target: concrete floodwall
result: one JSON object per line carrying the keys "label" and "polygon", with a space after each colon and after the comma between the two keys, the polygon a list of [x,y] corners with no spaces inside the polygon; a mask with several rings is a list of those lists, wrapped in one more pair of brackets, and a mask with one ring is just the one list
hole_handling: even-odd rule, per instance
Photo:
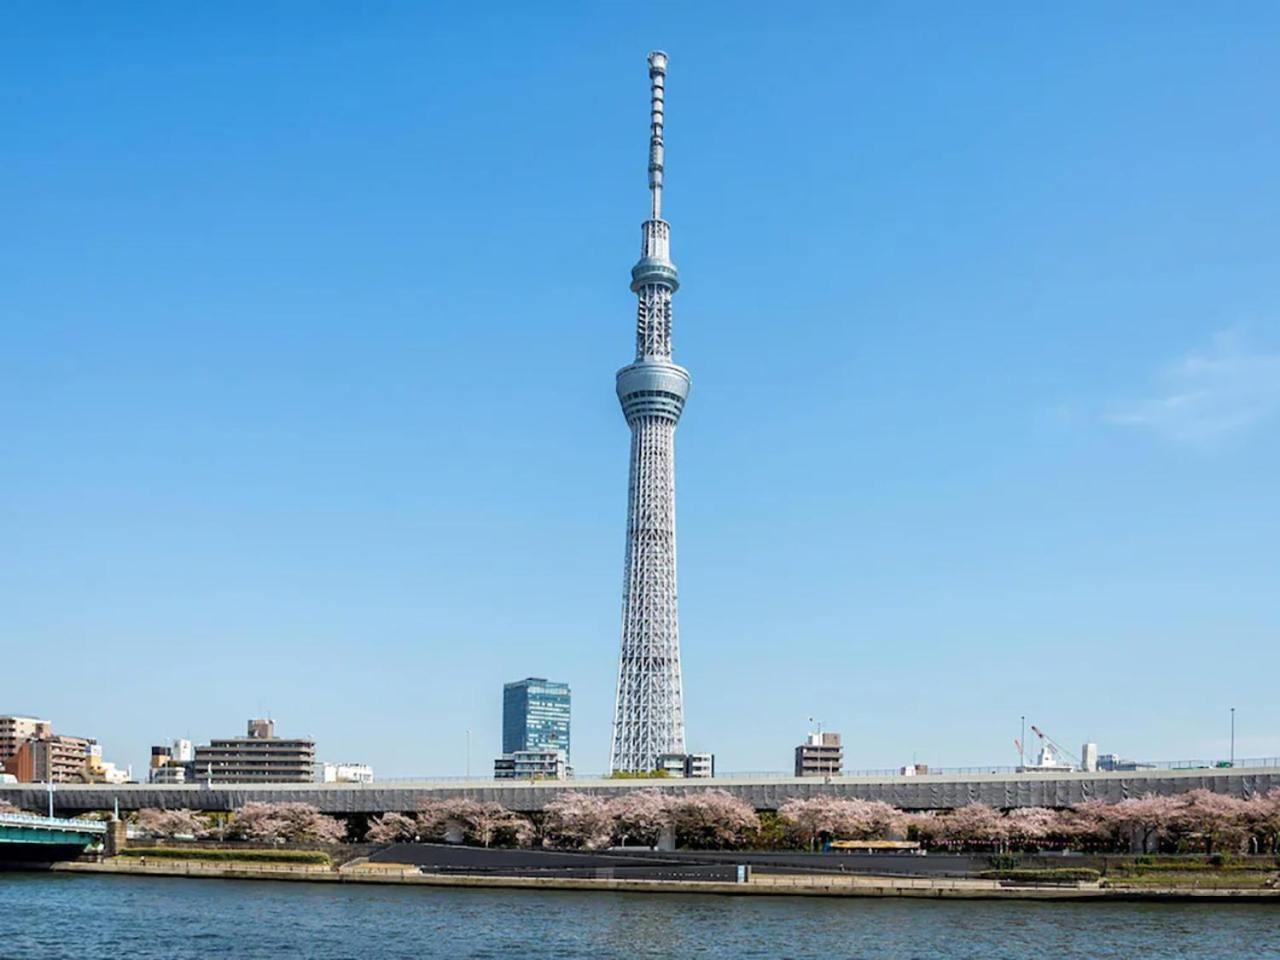
{"label": "concrete floodwall", "polygon": [[426,873],[560,878],[638,880],[687,880],[735,882],[739,875],[738,865],[725,858],[714,862],[685,858],[675,858],[652,852],[635,856],[601,852],[463,847],[446,845],[402,843],[389,845],[368,857],[371,862],[415,865]]}

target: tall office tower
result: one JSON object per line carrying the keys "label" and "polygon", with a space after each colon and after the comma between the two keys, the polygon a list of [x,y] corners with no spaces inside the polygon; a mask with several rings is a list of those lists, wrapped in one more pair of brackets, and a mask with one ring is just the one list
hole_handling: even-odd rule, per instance
{"label": "tall office tower", "polygon": [[570,751],[570,687],[566,684],[539,678],[528,678],[524,680],[505,684],[503,692],[503,754],[531,751],[563,752],[567,763]]}
{"label": "tall office tower", "polygon": [[648,179],[651,196],[651,217],[642,224],[642,255],[632,272],[631,290],[638,296],[636,360],[617,373],[616,390],[632,434],[620,660],[611,751],[611,768],[615,771],[646,771],[656,769],[661,755],[686,753],[678,624],[675,516],[674,432],[691,385],[687,371],[672,362],[672,296],[678,288],[677,272],[669,257],[669,224],[662,219],[664,96],[667,55],[654,51],[648,58],[651,87],[651,116]]}

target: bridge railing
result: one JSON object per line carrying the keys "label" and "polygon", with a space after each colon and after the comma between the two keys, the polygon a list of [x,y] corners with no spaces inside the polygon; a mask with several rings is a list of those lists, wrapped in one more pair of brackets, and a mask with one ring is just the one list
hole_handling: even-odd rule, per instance
{"label": "bridge railing", "polygon": [[8,826],[55,829],[85,833],[106,834],[106,824],[100,821],[60,818],[26,814],[0,813],[0,824]]}

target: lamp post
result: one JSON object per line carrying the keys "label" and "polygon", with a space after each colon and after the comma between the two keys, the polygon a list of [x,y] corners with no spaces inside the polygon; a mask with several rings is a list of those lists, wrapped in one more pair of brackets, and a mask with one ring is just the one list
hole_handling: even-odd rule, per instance
{"label": "lamp post", "polygon": [[1234,769],[1235,751],[1235,717],[1236,709],[1234,706],[1230,708],[1230,766]]}

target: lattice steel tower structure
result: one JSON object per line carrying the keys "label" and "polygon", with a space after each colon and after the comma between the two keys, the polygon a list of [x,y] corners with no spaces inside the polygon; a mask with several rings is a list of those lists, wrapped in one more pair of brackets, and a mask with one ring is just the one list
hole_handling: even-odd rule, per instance
{"label": "lattice steel tower structure", "polygon": [[616,391],[632,433],[620,658],[610,764],[613,771],[646,771],[655,769],[662,753],[685,753],[685,739],[678,621],[675,516],[674,432],[690,388],[688,371],[672,362],[672,296],[678,288],[677,270],[669,258],[669,224],[662,219],[664,101],[667,54],[653,51],[648,58],[651,87],[651,115],[648,175],[652,216],[642,224],[642,256],[632,271],[631,289],[638,297],[635,362],[617,371]]}

